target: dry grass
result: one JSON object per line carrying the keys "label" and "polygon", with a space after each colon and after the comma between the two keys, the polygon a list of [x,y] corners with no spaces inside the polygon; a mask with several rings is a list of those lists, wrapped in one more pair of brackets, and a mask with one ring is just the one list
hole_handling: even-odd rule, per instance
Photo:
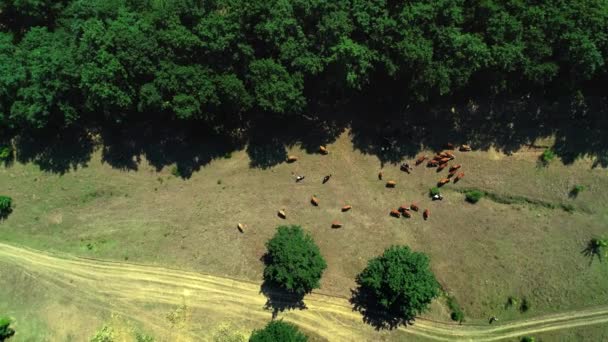
{"label": "dry grass", "polygon": [[[41,172],[31,164],[0,168],[0,190],[14,198],[15,210],[0,226],[2,240],[44,249],[56,249],[79,255],[159,264],[258,281],[261,277],[263,264],[259,260],[265,250],[264,245],[279,224],[299,224],[312,233],[328,263],[322,282],[321,292],[348,297],[355,278],[370,258],[391,244],[406,244],[431,256],[433,269],[441,283],[460,303],[469,321],[485,321],[491,314],[506,319],[522,316],[517,310],[503,308],[509,296],[526,297],[533,303],[529,315],[608,302],[608,267],[596,261],[592,264],[580,253],[589,237],[607,235],[608,209],[608,181],[605,170],[591,169],[589,161],[581,161],[567,167],[555,161],[548,168],[537,168],[538,151],[523,151],[508,157],[496,151],[455,153],[466,175],[460,183],[443,186],[444,201],[431,202],[427,190],[447,173],[419,166],[409,175],[399,170],[398,165],[384,167],[384,179],[396,179],[397,187],[389,190],[377,178],[380,164],[376,157],[355,152],[347,133],[329,147],[329,155],[309,155],[296,148],[288,152],[300,158],[293,164],[284,163],[265,170],[251,168],[245,151],[233,152],[232,158],[214,161],[186,180],[172,176],[170,167],[158,173],[143,160],[137,172],[119,171],[101,163],[100,153],[95,153],[88,166],[61,176]],[[463,188],[476,188],[507,196],[516,196],[557,204],[568,203],[575,207],[574,213],[528,204],[500,204],[484,198],[475,205],[464,202],[464,195],[456,191]],[[409,220],[389,217],[389,210],[413,201],[431,210],[430,220],[423,221],[420,213]],[[573,184],[583,184],[588,188],[575,199],[567,198]],[[428,316],[449,321],[444,309],[437,307]],[[331,229],[331,221],[338,219],[345,225],[340,229]],[[249,226],[245,233],[240,233],[235,226],[239,221]],[[277,217],[276,211],[284,207],[287,213],[286,221]],[[321,204],[317,208],[309,203],[312,194],[319,198]],[[293,174],[307,175],[303,182],[295,183]],[[321,184],[322,177],[331,173],[333,178],[326,184]],[[346,203],[354,208],[344,213],[339,210]]]}

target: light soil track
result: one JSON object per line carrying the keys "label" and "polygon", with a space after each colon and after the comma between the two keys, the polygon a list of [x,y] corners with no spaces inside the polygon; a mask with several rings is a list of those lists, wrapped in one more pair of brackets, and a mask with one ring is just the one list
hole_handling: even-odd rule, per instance
{"label": "light soil track", "polygon": [[[260,292],[260,284],[210,275],[151,266],[77,258],[66,255],[47,253],[0,243],[0,262],[19,267],[41,281],[57,285],[69,291],[70,295],[84,301],[91,299],[116,312],[120,312],[159,329],[157,317],[145,314],[142,304],[154,304],[185,305],[211,313],[215,312],[235,320],[242,317],[260,322],[261,327],[271,318],[271,312],[264,308],[267,299]],[[398,328],[401,332],[441,341],[466,340],[475,341],[492,341],[556,330],[598,324],[608,324],[608,305],[523,320],[487,325],[464,325],[436,322],[418,318],[414,325]],[[325,339],[335,341],[358,341],[367,339],[375,333],[369,325],[363,323],[361,315],[353,310],[347,299],[314,293],[305,297],[306,310],[293,310],[280,314],[281,318],[296,324],[305,330],[312,332]],[[189,331],[180,336],[180,340],[198,340],[202,338],[201,331]]]}

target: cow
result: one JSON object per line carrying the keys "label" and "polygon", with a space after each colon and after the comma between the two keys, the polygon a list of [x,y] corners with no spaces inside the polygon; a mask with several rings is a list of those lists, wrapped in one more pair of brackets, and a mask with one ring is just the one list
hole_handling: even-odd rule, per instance
{"label": "cow", "polygon": [[324,184],[331,178],[332,174],[328,174],[330,175],[325,176],[322,181],[322,184]]}
{"label": "cow", "polygon": [[450,179],[448,178],[442,178],[442,180],[441,178],[437,184],[440,187],[450,182]]}
{"label": "cow", "polygon": [[420,210],[418,209],[420,208],[416,205],[418,204],[412,203],[410,206],[411,210],[416,211]]}
{"label": "cow", "polygon": [[342,207],[341,210],[343,212],[350,211],[348,210],[352,209],[352,206],[350,205],[346,205]]}
{"label": "cow", "polygon": [[315,206],[318,206],[319,205],[319,201],[317,197],[313,195],[311,198],[311,204]]}
{"label": "cow", "polygon": [[411,214],[408,210],[404,210],[403,212],[402,210],[402,214],[404,218],[411,218]]}
{"label": "cow", "polygon": [[286,219],[286,213],[284,209],[278,211],[278,216],[283,219]]}
{"label": "cow", "polygon": [[242,233],[244,233],[245,229],[246,229],[246,225],[242,224],[243,223],[238,223],[237,225],[237,229]]}
{"label": "cow", "polygon": [[460,146],[459,150],[463,152],[468,152],[472,150],[472,148],[468,145],[464,144]]}
{"label": "cow", "polygon": [[446,168],[448,164],[446,163],[442,163],[444,164],[440,164],[437,169],[437,172],[439,172]]}
{"label": "cow", "polygon": [[449,157],[449,156],[446,151],[444,151],[438,154],[438,156],[442,157],[440,158],[445,158]]}
{"label": "cow", "polygon": [[288,163],[292,163],[298,160],[298,157],[296,156],[290,155],[292,156],[288,156],[287,161]]}
{"label": "cow", "polygon": [[409,211],[410,209],[408,205],[404,204],[405,205],[401,205],[398,209],[398,211],[403,212]]}
{"label": "cow", "polygon": [[420,156],[416,159],[415,165],[419,165],[427,159],[427,156],[426,155],[422,155]]}
{"label": "cow", "polygon": [[331,224],[331,228],[340,228],[344,225],[338,221],[334,220]]}
{"label": "cow", "polygon": [[429,209],[425,209],[423,213],[423,217],[425,221],[426,220],[430,217],[430,213]]}
{"label": "cow", "polygon": [[390,215],[394,217],[399,218],[401,215],[399,211],[394,209],[390,211]]}
{"label": "cow", "polygon": [[465,176],[464,172],[462,172],[458,174],[454,180],[454,183],[458,182],[461,179]]}
{"label": "cow", "polygon": [[445,154],[448,158],[452,159],[456,159],[455,158],[454,154],[451,153],[446,151]]}
{"label": "cow", "polygon": [[442,159],[443,158],[442,156],[438,154],[439,155],[435,155],[433,158],[433,160],[438,161]]}
{"label": "cow", "polygon": [[427,167],[435,167],[439,164],[438,163],[436,160],[432,160],[427,163]]}
{"label": "cow", "polygon": [[383,176],[383,172],[381,171],[379,171],[378,175],[378,179],[381,180],[382,180]]}
{"label": "cow", "polygon": [[396,185],[397,184],[396,181],[392,180],[390,180],[386,183],[386,187],[389,188],[394,188]]}
{"label": "cow", "polygon": [[441,158],[439,161],[440,164],[444,164],[450,161],[451,159],[447,157],[445,158]]}
{"label": "cow", "polygon": [[450,167],[449,171],[452,172],[457,170],[461,168],[461,164],[456,164],[458,165],[452,165],[454,166]]}
{"label": "cow", "polygon": [[327,155],[328,153],[328,151],[326,147],[324,146],[320,146],[319,148],[319,152],[324,155]]}
{"label": "cow", "polygon": [[457,170],[451,170],[453,171],[449,171],[448,176],[448,178],[450,178],[454,176],[456,174]]}

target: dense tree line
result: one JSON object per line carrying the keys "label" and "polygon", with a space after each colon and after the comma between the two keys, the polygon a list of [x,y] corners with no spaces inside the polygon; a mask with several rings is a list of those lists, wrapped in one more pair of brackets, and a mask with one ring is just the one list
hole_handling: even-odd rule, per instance
{"label": "dense tree line", "polygon": [[412,102],[423,102],[472,90],[493,94],[528,91],[556,94],[576,91],[589,92],[608,81],[608,2],[601,0],[560,1],[538,0],[409,0],[281,0],[259,1],[218,0],[1,0],[0,5],[0,128],[59,128],[85,122],[109,121],[119,123],[138,118],[154,120],[198,120],[214,125],[243,124],[265,114],[294,115],[304,113],[317,101],[335,102],[365,96]]}

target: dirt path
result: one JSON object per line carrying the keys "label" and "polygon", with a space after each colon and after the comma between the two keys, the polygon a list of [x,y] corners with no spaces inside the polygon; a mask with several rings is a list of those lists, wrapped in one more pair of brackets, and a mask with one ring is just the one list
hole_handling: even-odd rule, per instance
{"label": "dirt path", "polygon": [[[115,311],[127,313],[139,320],[158,328],[158,318],[146,315],[141,309],[145,303],[156,304],[185,305],[195,308],[233,318],[244,317],[251,320],[260,320],[260,327],[271,318],[271,312],[263,308],[267,300],[260,292],[259,284],[203,274],[143,265],[85,259],[36,251],[0,243],[0,262],[17,266],[42,281],[60,286],[68,291],[72,296],[88,298],[94,297]],[[402,332],[441,341],[465,340],[492,341],[549,331],[596,324],[608,323],[608,306],[603,306],[493,325],[460,325],[417,319],[413,326],[398,328]],[[375,333],[371,327],[363,323],[360,314],[353,311],[347,300],[315,293],[305,297],[306,310],[294,310],[280,314],[282,318],[331,341],[345,341],[362,340]],[[201,331],[187,331],[184,339],[200,339]]]}

